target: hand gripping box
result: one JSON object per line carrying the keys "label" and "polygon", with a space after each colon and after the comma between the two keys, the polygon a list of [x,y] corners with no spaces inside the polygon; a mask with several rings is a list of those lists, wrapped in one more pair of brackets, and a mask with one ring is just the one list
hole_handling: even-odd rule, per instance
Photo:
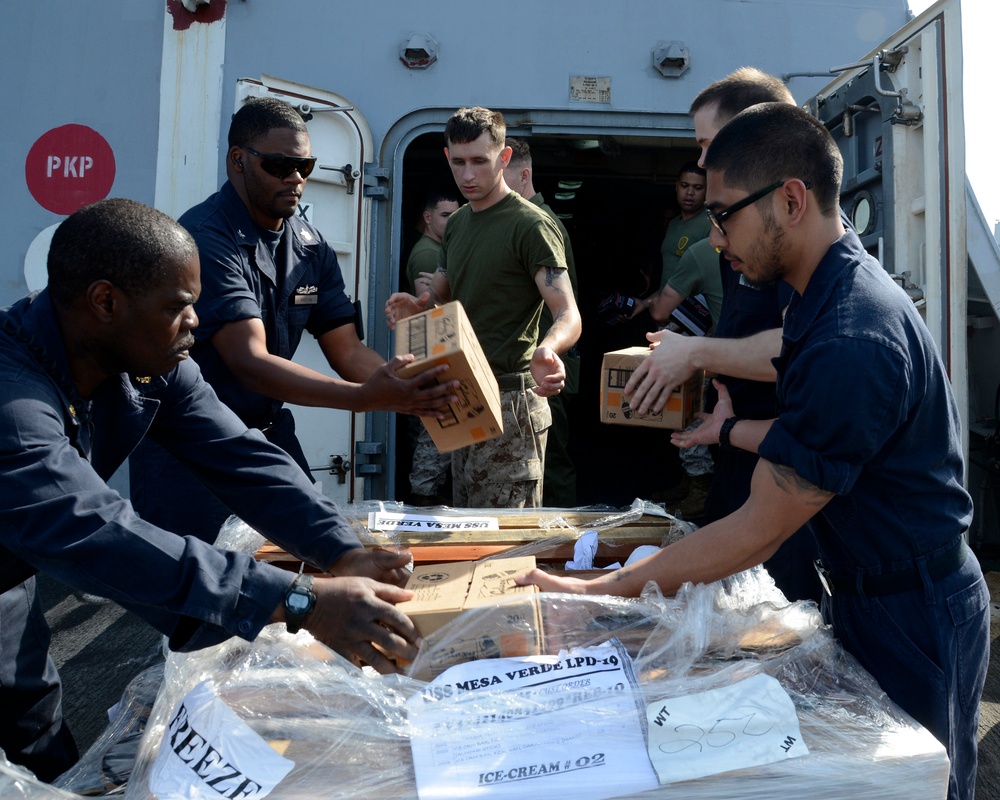
{"label": "hand gripping box", "polygon": [[600,420],[604,423],[672,429],[685,429],[695,418],[695,413],[701,410],[704,371],[697,371],[691,378],[672,393],[660,414],[637,415],[625,398],[624,389],[634,371],[652,351],[649,347],[637,346],[606,353],[602,359]]}
{"label": "hand gripping box", "polygon": [[401,377],[411,377],[436,365],[447,363],[450,367],[441,380],[459,380],[460,385],[456,392],[459,400],[449,405],[446,418],[420,417],[439,451],[446,452],[500,436],[503,432],[503,427],[498,385],[469,320],[460,302],[454,301],[396,322],[395,355],[411,353],[417,358],[398,372]]}

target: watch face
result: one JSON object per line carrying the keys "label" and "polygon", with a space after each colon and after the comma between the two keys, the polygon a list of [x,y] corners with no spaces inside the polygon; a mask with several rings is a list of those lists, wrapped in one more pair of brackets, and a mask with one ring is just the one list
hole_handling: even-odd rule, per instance
{"label": "watch face", "polygon": [[311,605],[311,598],[304,594],[293,592],[287,596],[286,603],[288,609],[295,613],[302,613],[308,611]]}

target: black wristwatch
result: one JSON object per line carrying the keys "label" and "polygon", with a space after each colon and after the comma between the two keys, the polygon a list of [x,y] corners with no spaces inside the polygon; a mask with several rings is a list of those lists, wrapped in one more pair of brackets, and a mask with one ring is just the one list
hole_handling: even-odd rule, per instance
{"label": "black wristwatch", "polygon": [[298,633],[307,616],[314,608],[316,601],[316,596],[312,589],[313,579],[312,575],[300,574],[295,579],[287,591],[284,598],[284,607],[286,627],[289,633]]}
{"label": "black wristwatch", "polygon": [[721,426],[719,434],[719,445],[720,449],[728,449],[732,446],[730,442],[730,434],[733,428],[740,418],[733,416],[726,419]]}

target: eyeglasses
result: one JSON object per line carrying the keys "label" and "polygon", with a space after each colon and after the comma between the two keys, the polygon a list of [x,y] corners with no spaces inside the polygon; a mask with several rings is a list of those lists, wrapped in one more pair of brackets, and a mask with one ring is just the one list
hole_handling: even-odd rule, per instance
{"label": "eyeglasses", "polygon": [[[786,183],[788,179],[784,179],[751,194],[741,200],[718,212],[706,208],[705,211],[714,227],[724,236],[729,236],[722,224],[726,219],[738,211],[752,204],[781,187]],[[807,190],[811,188],[811,182],[803,182]]]}
{"label": "eyeglasses", "polygon": [[243,150],[261,159],[261,168],[267,173],[279,179],[286,179],[296,170],[303,179],[308,178],[315,166],[317,157],[296,157],[279,154],[264,154],[245,146],[240,146]]}

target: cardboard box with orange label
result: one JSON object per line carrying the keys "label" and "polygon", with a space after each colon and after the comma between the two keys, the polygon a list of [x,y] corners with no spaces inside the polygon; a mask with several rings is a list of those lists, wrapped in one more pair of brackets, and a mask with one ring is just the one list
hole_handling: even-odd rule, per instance
{"label": "cardboard box with orange label", "polygon": [[444,419],[421,417],[438,451],[447,452],[500,436],[503,432],[503,427],[498,385],[464,309],[459,301],[453,301],[396,322],[395,355],[414,354],[415,360],[398,372],[401,377],[411,377],[433,366],[445,363],[450,367],[441,380],[459,380],[458,401],[449,405],[448,414]]}
{"label": "cardboard box with orange label", "polygon": [[637,346],[606,353],[603,358],[601,380],[601,403],[600,407],[601,421],[605,423],[671,429],[685,429],[695,418],[695,413],[701,410],[704,378],[704,371],[699,371],[672,393],[660,414],[637,415],[625,399],[624,388],[635,370],[652,351],[649,347]]}

